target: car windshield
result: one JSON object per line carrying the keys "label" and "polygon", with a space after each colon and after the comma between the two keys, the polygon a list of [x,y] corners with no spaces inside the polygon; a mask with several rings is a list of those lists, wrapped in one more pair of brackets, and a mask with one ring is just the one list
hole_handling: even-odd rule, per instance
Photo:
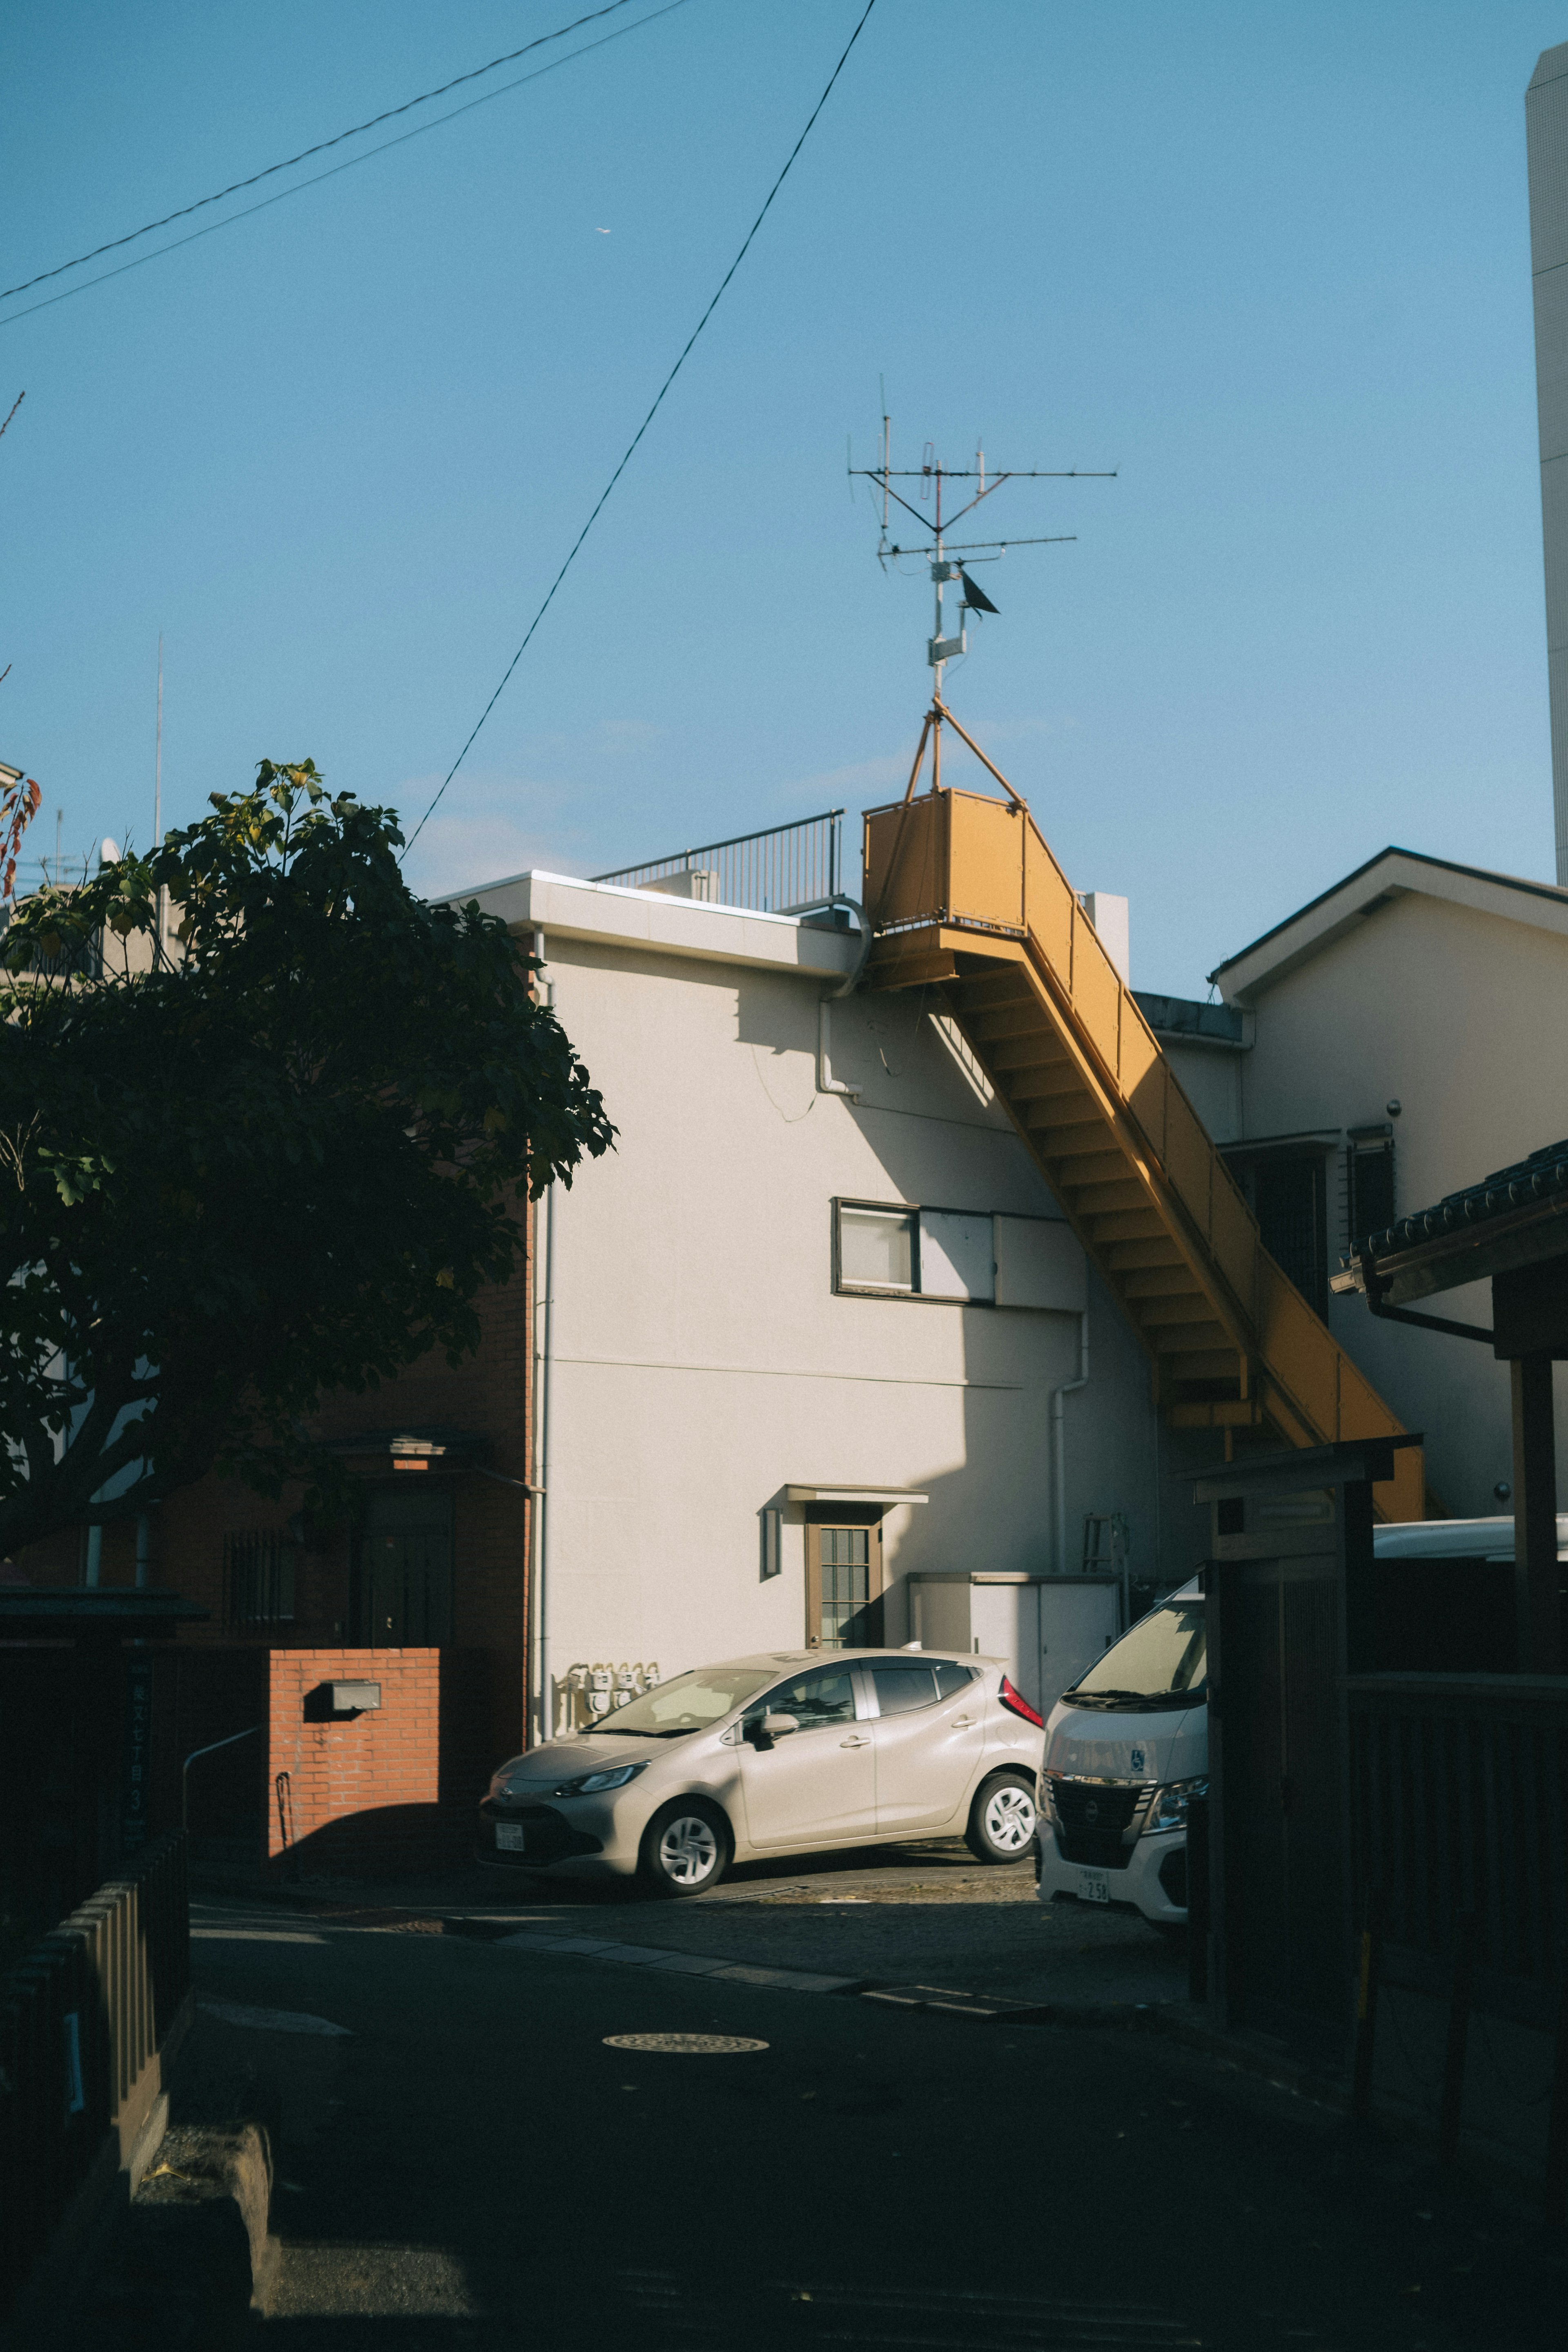
{"label": "car windshield", "polygon": [[1206,1689],[1206,1647],[1205,1609],[1202,1601],[1192,1600],[1164,1604],[1132,1627],[1064,1696],[1075,1704],[1115,1708],[1151,1705],[1182,1706],[1201,1700]]}
{"label": "car windshield", "polygon": [[766,1671],[741,1665],[694,1670],[676,1677],[635,1698],[591,1727],[594,1733],[634,1737],[675,1738],[704,1729],[742,1704],[769,1678]]}

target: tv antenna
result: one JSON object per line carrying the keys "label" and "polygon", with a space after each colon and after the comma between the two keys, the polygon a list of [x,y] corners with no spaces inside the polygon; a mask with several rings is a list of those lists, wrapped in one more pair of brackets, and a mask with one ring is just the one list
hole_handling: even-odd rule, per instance
{"label": "tv antenna", "polygon": [[[1006,468],[988,474],[983,446],[977,447],[973,465],[961,469],[943,466],[928,441],[919,467],[895,468],[891,466],[891,419],[883,409],[881,464],[872,467],[847,467],[850,477],[868,479],[880,491],[881,530],[876,556],[882,568],[900,558],[916,557],[927,562],[934,593],[934,619],[926,656],[934,675],[931,704],[925,717],[905,799],[912,797],[929,740],[932,755],[932,791],[941,788],[941,727],[949,724],[1016,801],[1019,796],[955,719],[942,698],[945,663],[967,653],[967,614],[996,614],[998,609],[970,575],[970,566],[1001,560],[1010,547],[1072,543],[1076,533],[952,543],[945,534],[1006,482],[1035,479],[1116,479],[1116,470]],[[922,542],[903,546],[889,536],[890,509],[896,503],[929,537]],[[955,585],[959,593],[957,633],[949,634],[944,611],[944,593]],[[959,494],[963,503],[943,517],[943,485],[978,485]],[[892,484],[902,479],[919,483],[919,499],[932,506],[926,515]]]}

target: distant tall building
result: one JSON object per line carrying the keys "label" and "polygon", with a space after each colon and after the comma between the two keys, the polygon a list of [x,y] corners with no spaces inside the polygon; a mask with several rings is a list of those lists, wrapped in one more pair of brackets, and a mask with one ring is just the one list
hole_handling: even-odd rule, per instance
{"label": "distant tall building", "polygon": [[1568,885],[1568,42],[1542,53],[1525,96],[1537,374],[1557,882]]}

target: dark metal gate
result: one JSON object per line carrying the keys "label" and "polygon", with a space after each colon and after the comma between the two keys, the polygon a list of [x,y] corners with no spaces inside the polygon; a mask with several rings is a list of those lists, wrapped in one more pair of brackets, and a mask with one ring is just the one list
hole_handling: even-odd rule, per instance
{"label": "dark metal gate", "polygon": [[1210,1685],[1211,1996],[1225,2024],[1262,2030],[1334,2066],[1344,2059],[1351,2028],[1352,1910],[1344,1682],[1351,1630],[1367,1608],[1373,1573],[1371,1483],[1392,1476],[1392,1448],[1385,1443],[1338,1444],[1242,1462],[1195,1482],[1194,1499],[1214,1504],[1212,1557],[1206,1570]]}
{"label": "dark metal gate", "polygon": [[449,1644],[453,1637],[454,1508],[452,1485],[406,1477],[402,1482],[366,1488],[364,1517],[355,1542],[353,1609],[355,1641],[372,1648]]}

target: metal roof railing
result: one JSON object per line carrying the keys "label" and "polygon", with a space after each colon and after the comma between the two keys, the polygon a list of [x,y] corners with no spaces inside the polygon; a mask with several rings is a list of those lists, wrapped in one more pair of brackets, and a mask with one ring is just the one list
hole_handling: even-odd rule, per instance
{"label": "metal roof railing", "polygon": [[686,873],[710,875],[712,882],[700,895],[724,905],[762,912],[787,913],[823,904],[844,889],[842,824],[845,811],[840,808],[773,828],[700,846],[638,866],[594,876],[592,880],[632,888],[657,887]]}

